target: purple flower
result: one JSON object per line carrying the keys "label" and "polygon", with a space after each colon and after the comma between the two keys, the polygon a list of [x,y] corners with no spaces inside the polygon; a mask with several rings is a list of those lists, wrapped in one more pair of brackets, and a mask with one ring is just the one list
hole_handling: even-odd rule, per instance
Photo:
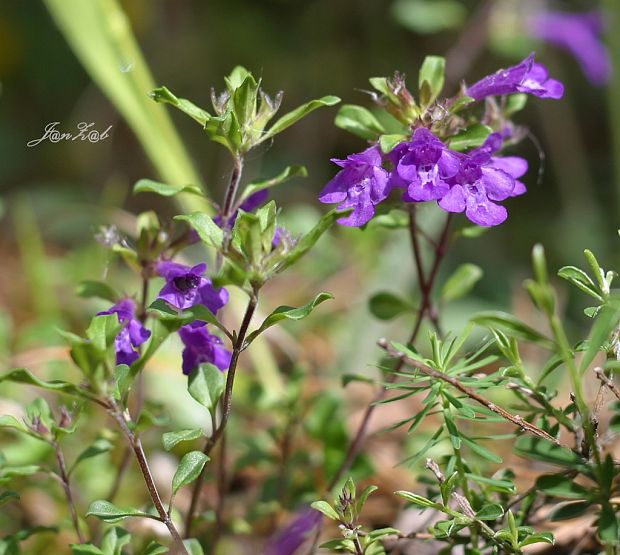
{"label": "purple flower", "polygon": [[144,327],[140,321],[135,318],[135,302],[129,298],[125,298],[118,302],[106,311],[100,312],[97,315],[104,315],[117,314],[119,321],[123,326],[115,339],[116,364],[123,364],[130,365],[138,359],[140,355],[137,348],[145,342],[150,336],[151,332]]}
{"label": "purple flower", "polygon": [[294,555],[299,548],[306,542],[316,530],[320,524],[323,516],[316,510],[308,508],[299,513],[297,517],[274,537],[270,541],[266,546],[265,555]]}
{"label": "purple flower", "polygon": [[609,80],[611,72],[611,63],[609,55],[600,37],[603,31],[604,24],[601,12],[595,11],[584,13],[572,13],[542,10],[531,16],[528,22],[528,28],[530,33],[537,38],[555,45],[568,51],[576,58],[587,78],[595,85],[603,85]]}
{"label": "purple flower", "polygon": [[517,65],[499,71],[482,79],[467,89],[464,94],[478,100],[491,96],[496,96],[517,93],[528,93],[538,97],[558,99],[562,97],[564,92],[564,85],[559,81],[549,78],[547,69],[541,64],[535,63],[534,58],[534,52]]}
{"label": "purple flower", "polygon": [[211,363],[223,371],[229,368],[232,354],[222,346],[222,340],[218,337],[209,333],[206,325],[198,326],[190,324],[181,327],[179,330],[179,335],[185,347],[182,354],[183,361],[182,366],[183,374],[188,375],[202,363]]}
{"label": "purple flower", "polygon": [[456,174],[459,168],[459,156],[448,148],[426,128],[420,128],[415,131],[411,142],[401,143],[392,152],[396,151],[390,158],[395,165],[390,182],[392,186],[406,186],[407,190],[402,198],[406,201],[422,201],[439,200],[448,192],[450,187],[446,180]]}
{"label": "purple flower", "polygon": [[226,288],[215,289],[208,278],[202,277],[207,267],[204,263],[190,267],[169,261],[158,262],[157,269],[158,274],[165,278],[166,283],[157,296],[180,310],[186,309],[198,304],[204,305],[214,314],[228,302],[229,296]]}
{"label": "purple flower", "polygon": [[388,196],[390,188],[388,184],[389,173],[382,166],[382,155],[379,146],[373,146],[360,153],[349,155],[345,160],[331,159],[334,163],[343,168],[325,187],[319,196],[319,200],[324,203],[339,203],[338,209],[353,209],[352,213],[337,222],[343,225],[357,227],[364,225],[374,216],[375,206]]}
{"label": "purple flower", "polygon": [[493,226],[501,224],[507,217],[506,208],[492,201],[501,201],[525,192],[524,184],[515,180],[527,171],[527,163],[524,159],[517,157],[496,157],[492,155],[501,147],[501,135],[494,133],[488,137],[483,145],[467,154],[461,155],[460,166],[455,176],[449,180],[451,185],[449,192],[439,201],[439,206],[449,212],[465,212],[466,216],[473,222],[482,226]]}

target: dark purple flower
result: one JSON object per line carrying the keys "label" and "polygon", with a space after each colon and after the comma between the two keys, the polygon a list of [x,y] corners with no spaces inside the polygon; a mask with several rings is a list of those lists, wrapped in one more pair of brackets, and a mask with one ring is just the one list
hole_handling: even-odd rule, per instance
{"label": "dark purple flower", "polygon": [[528,25],[529,32],[538,39],[548,42],[569,51],[576,58],[587,78],[595,85],[603,85],[609,80],[611,72],[611,61],[607,50],[601,39],[604,25],[602,13],[598,11],[583,13],[572,13],[541,10],[529,18]]}
{"label": "dark purple flower", "polygon": [[223,288],[219,289],[214,288],[211,281],[203,276],[207,266],[203,263],[191,267],[169,261],[161,261],[156,268],[158,274],[165,278],[166,283],[157,296],[166,301],[171,305],[181,310],[186,309],[198,304],[204,305],[214,314],[228,302],[229,296],[227,290]]}
{"label": "dark purple flower", "polygon": [[459,159],[458,155],[446,147],[435,135],[425,128],[419,128],[414,133],[412,140],[406,143],[402,143],[395,148],[397,152],[390,158],[395,165],[390,182],[392,186],[406,186],[407,190],[402,198],[406,201],[422,201],[439,200],[449,191],[449,185],[446,180],[456,174],[459,168]]}
{"label": "dark purple flower", "polygon": [[123,364],[130,365],[138,359],[140,355],[137,348],[145,342],[150,336],[151,332],[144,327],[140,321],[135,318],[135,302],[129,298],[125,298],[118,302],[106,311],[100,312],[97,315],[102,315],[117,314],[119,321],[123,326],[115,340],[116,364]]}
{"label": "dark purple flower", "polygon": [[467,154],[461,155],[460,166],[455,176],[449,180],[451,187],[449,191],[439,202],[439,206],[449,212],[465,212],[466,216],[473,222],[482,226],[493,226],[501,224],[507,217],[506,208],[492,201],[501,201],[525,192],[525,187],[521,182],[517,182],[516,178],[521,177],[527,170],[527,163],[524,159],[516,157],[496,157],[492,155],[501,147],[501,135],[495,133],[489,136],[483,145]]}
{"label": "dark purple flower", "polygon": [[223,371],[229,369],[232,353],[222,346],[222,340],[218,337],[209,333],[206,325],[197,326],[190,324],[181,327],[179,330],[179,335],[185,347],[182,354],[183,363],[182,364],[183,374],[188,375],[202,363],[211,363]]}
{"label": "dark purple flower", "polygon": [[344,160],[332,159],[333,162],[343,168],[325,187],[319,196],[319,200],[324,203],[339,203],[338,208],[343,210],[353,208],[352,213],[337,222],[343,225],[357,227],[364,225],[374,216],[375,206],[387,197],[389,193],[388,179],[390,174],[382,167],[382,154],[379,146],[373,146],[360,153],[350,155]]}
{"label": "dark purple flower", "polygon": [[517,93],[528,93],[538,97],[558,99],[562,97],[564,92],[564,85],[559,81],[549,78],[547,69],[541,64],[535,63],[534,58],[534,52],[518,64],[499,71],[482,79],[467,89],[464,94],[478,100],[491,96],[496,96]]}
{"label": "dark purple flower", "polygon": [[313,509],[308,508],[299,513],[297,517],[274,537],[270,541],[266,546],[265,555],[294,555],[299,548],[310,538],[320,524],[322,517],[321,513]]}

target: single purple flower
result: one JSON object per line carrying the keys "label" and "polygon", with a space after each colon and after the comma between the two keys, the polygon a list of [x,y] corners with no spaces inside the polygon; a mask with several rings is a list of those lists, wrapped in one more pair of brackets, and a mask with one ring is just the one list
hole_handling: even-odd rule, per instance
{"label": "single purple flower", "polygon": [[352,213],[345,217],[338,220],[341,225],[359,227],[367,223],[374,216],[375,206],[388,197],[389,191],[388,181],[389,174],[382,166],[382,154],[379,146],[373,146],[360,153],[349,155],[345,160],[331,159],[334,163],[343,168],[324,188],[320,194],[319,200],[324,203],[339,203],[338,208],[342,210],[352,208]]}
{"label": "single purple flower", "polygon": [[[512,174],[520,176],[527,170],[527,162],[524,168],[521,162],[526,162],[513,156],[506,163],[506,159],[492,156],[501,144],[501,136],[497,134],[492,134],[483,145],[467,154],[461,156],[460,166],[456,175],[450,179],[451,189],[439,202],[439,206],[449,212],[465,212],[466,216],[473,222],[482,226],[493,226],[501,224],[507,217],[507,211],[504,207],[491,201],[501,201],[525,191],[515,192],[515,178]],[[498,147],[498,136],[500,141]]]}
{"label": "single purple flower", "polygon": [[321,523],[322,517],[321,513],[313,509],[309,508],[299,513],[297,517],[269,541],[265,550],[265,555],[294,555],[299,548],[311,537]]}
{"label": "single purple flower", "polygon": [[123,364],[130,365],[138,359],[140,355],[137,348],[150,338],[151,332],[144,327],[140,321],[135,318],[135,302],[129,298],[125,298],[118,302],[106,311],[100,312],[97,315],[104,315],[117,314],[119,321],[123,326],[115,339],[116,364]]}
{"label": "single purple flower", "polygon": [[223,371],[229,369],[232,353],[224,348],[222,340],[218,337],[209,333],[206,325],[198,326],[190,324],[181,327],[179,330],[179,335],[185,347],[182,354],[182,366],[183,374],[188,375],[202,363],[211,363]]}
{"label": "single purple flower", "polygon": [[608,82],[611,72],[611,63],[609,54],[601,38],[604,26],[602,12],[594,11],[583,13],[572,13],[541,10],[530,17],[528,21],[528,30],[535,37],[543,41],[548,42],[568,51],[576,58],[587,78],[594,84],[599,86]]}
{"label": "single purple flower", "polygon": [[549,98],[558,99],[562,97],[564,92],[564,85],[559,81],[549,78],[547,69],[541,64],[535,63],[534,58],[534,52],[518,64],[502,70],[482,79],[466,89],[465,94],[477,100],[490,96],[496,96],[517,93],[528,93],[541,98]]}
{"label": "single purple flower", "polygon": [[412,141],[398,145],[394,150],[398,150],[391,159],[396,164],[391,179],[391,186],[400,186],[405,185],[407,189],[403,197],[404,201],[421,201],[440,200],[449,190],[449,185],[446,180],[456,174],[459,168],[459,158],[457,154],[446,147],[432,132],[424,128],[419,128],[414,133]]}
{"label": "single purple flower", "polygon": [[158,274],[165,278],[166,283],[157,296],[180,310],[186,309],[198,304],[204,305],[214,314],[228,302],[229,294],[225,288],[218,289],[214,288],[211,281],[203,276],[207,266],[203,263],[191,267],[169,261],[158,262],[156,269]]}

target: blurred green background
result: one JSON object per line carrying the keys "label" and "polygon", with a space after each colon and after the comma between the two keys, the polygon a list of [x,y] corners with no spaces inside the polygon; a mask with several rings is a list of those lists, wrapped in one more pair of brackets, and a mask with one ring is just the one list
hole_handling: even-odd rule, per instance
{"label": "blurred green background", "polygon": [[[509,222],[475,240],[461,240],[444,265],[444,276],[464,261],[477,263],[486,273],[471,297],[450,307],[445,316],[446,329],[457,329],[470,313],[485,308],[514,309],[527,321],[521,282],[529,273],[531,247],[538,241],[545,245],[552,270],[567,264],[581,265],[583,248],[594,250],[605,269],[618,267],[618,212],[620,194],[614,172],[608,90],[590,85],[571,56],[552,48],[531,42],[510,27],[510,11],[528,2],[436,2],[381,0],[259,0],[127,0],[121,3],[156,85],[166,85],[177,94],[210,109],[210,89],[223,89],[223,76],[241,63],[262,79],[266,92],[286,91],[281,111],[330,93],[348,102],[371,106],[367,78],[402,71],[415,83],[419,65],[427,54],[447,55],[449,63],[459,59],[463,37],[474,36],[481,44],[470,52],[467,74],[450,73],[454,91],[462,78],[470,83],[537,50],[539,60],[566,84],[566,97],[560,102],[532,100],[517,119],[529,127],[546,155],[540,183],[536,177],[542,163],[537,145],[527,139],[513,151],[529,159],[528,195],[509,201]],[[180,208],[153,195],[131,196],[131,187],[140,177],[162,178],[130,127],[82,66],[41,1],[0,3],[0,187],[2,197],[0,231],[0,367],[52,368],[67,356],[55,326],[79,331],[102,304],[77,298],[74,285],[82,279],[108,279],[132,295],[137,284],[94,239],[100,225],[113,223],[128,233],[135,224],[132,214],[154,208],[163,218],[179,213]],[[292,371],[287,356],[300,360],[335,388],[340,374],[350,371],[372,372],[377,356],[374,340],[382,335],[403,339],[412,323],[398,319],[387,324],[373,319],[365,304],[369,295],[383,289],[412,294],[416,288],[405,233],[336,228],[296,270],[266,290],[265,311],[278,304],[306,302],[312,291],[329,290],[337,297],[294,330],[301,347],[290,341],[291,327],[276,337],[280,372]],[[275,175],[286,164],[306,164],[311,176],[285,185],[274,192],[286,223],[297,233],[311,225],[325,208],[315,198],[337,169],[328,160],[364,149],[364,143],[332,125],[337,110],[325,107],[309,116],[248,160],[246,178]],[[199,126],[181,114],[169,113],[200,178],[216,201],[221,198],[231,167],[226,150],[207,141]],[[172,343],[156,361],[151,392],[178,408],[185,406],[182,386],[175,394],[169,384],[181,382],[178,344]],[[78,122],[94,122],[96,130],[113,125],[111,138],[95,144],[78,142],[42,143],[30,149],[25,143],[41,136],[46,125],[58,121],[60,130],[74,131]],[[96,68],[128,84],[142,70],[139,58],[119,52],[112,66],[94,36],[90,45],[87,31],[82,43]],[[280,388],[271,357],[255,354],[254,366],[263,368],[263,389]],[[575,329],[584,323],[582,300],[561,283],[560,290],[575,297],[568,309]],[[432,232],[437,226],[439,211],[429,203],[421,208],[421,218]],[[175,415],[178,425],[187,424],[195,414],[188,409]],[[144,132],[151,137],[159,132],[170,141],[170,132],[155,124]],[[562,2],[565,9],[590,9],[591,2]],[[0,401],[4,410],[18,393],[12,388]],[[100,11],[96,24],[116,26]],[[431,9],[423,16],[409,17],[415,9]],[[149,103],[148,88],[134,93]],[[241,395],[250,395],[241,381]]]}

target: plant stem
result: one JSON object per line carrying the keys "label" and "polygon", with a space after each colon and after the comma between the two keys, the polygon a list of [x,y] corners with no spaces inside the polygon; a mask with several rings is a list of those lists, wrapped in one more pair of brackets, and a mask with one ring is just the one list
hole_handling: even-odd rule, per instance
{"label": "plant stem", "polygon": [[57,441],[52,439],[51,443],[54,449],[59,469],[62,484],[69,508],[74,529],[80,543],[85,543],[85,539],[81,532],[73,495],[63,453]]}
{"label": "plant stem", "polygon": [[243,169],[244,159],[240,156],[234,156],[234,166],[231,175],[229,185],[226,192],[224,202],[222,209],[222,223],[224,228],[228,228],[228,221],[232,213]]}
{"label": "plant stem", "polygon": [[109,413],[117,422],[122,430],[128,441],[130,446],[134,453],[151,498],[159,516],[159,520],[165,524],[174,542],[174,553],[188,555],[189,554],[182,541],[181,537],[174,524],[170,516],[165,509],[160,495],[155,484],[150,468],[148,464],[140,438],[134,433],[128,425],[128,414],[121,411],[114,401],[110,401]]}
{"label": "plant stem", "polygon": [[[220,423],[213,431],[211,436],[207,441],[203,450],[204,454],[208,456],[223,434],[229,419],[232,402],[232,396],[235,374],[239,358],[251,320],[256,308],[258,302],[257,291],[253,291],[246,309],[236,340],[233,345],[233,349],[230,366],[228,372],[222,404],[222,415]],[[185,537],[189,537],[191,533],[192,522],[197,508],[198,500],[206,470],[206,464],[194,484],[190,506],[186,517],[185,526]]]}
{"label": "plant stem", "polygon": [[403,353],[391,347],[385,339],[381,339],[377,344],[392,356],[397,358],[404,363],[415,368],[424,374],[433,379],[441,380],[451,385],[465,395],[481,404],[491,411],[509,421],[522,430],[549,441],[566,449],[570,449],[548,433],[527,421],[520,416],[512,414],[483,397],[472,389],[464,385],[455,378],[408,357]]}
{"label": "plant stem", "polygon": [[[425,313],[429,312],[429,317],[439,334],[440,328],[437,313],[431,315],[432,303],[431,296],[440,265],[448,246],[449,231],[452,218],[452,214],[448,215],[435,250],[435,257],[428,278],[424,277],[420,247],[418,242],[415,209],[412,205],[409,212],[410,216],[410,222],[409,229],[415,265],[421,291],[421,306],[416,318],[413,329],[408,341],[409,345],[414,343],[420,330]],[[348,471],[362,448],[366,437],[366,432],[371,418],[377,405],[384,399],[388,391],[388,386],[396,380],[396,375],[403,365],[403,361],[399,360],[388,378],[385,385],[381,387],[375,396],[372,403],[368,405],[343,462],[329,483],[326,491],[331,491]]]}
{"label": "plant stem", "polygon": [[[114,482],[106,499],[112,502],[120,490],[124,478],[128,470],[131,459],[131,447],[126,447],[121,460]],[[144,324],[147,317],[147,306],[150,278],[146,275],[147,269],[143,263],[142,276],[142,291],[139,309],[137,316],[139,321]],[[134,415],[133,419],[137,422],[144,404],[144,376],[141,370],[137,376],[136,385],[136,397]]]}
{"label": "plant stem", "polygon": [[215,527],[210,550],[211,555],[215,553],[215,549],[219,541],[224,521],[224,512],[227,488],[226,459],[226,430],[224,430],[220,441],[219,452],[218,475],[217,474],[218,497],[215,513]]}

